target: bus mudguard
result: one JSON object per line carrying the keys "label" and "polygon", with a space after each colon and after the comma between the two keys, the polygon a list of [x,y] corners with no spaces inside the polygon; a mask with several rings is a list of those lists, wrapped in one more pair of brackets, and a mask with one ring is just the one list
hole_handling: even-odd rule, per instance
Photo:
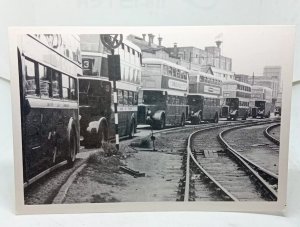
{"label": "bus mudguard", "polygon": [[160,110],[156,111],[152,116],[152,119],[155,120],[160,120],[162,115],[166,113],[165,112],[164,110]]}
{"label": "bus mudguard", "polygon": [[91,134],[97,134],[99,130],[99,128],[102,122],[105,122],[107,125],[106,119],[105,117],[101,117],[98,121],[94,121],[90,122],[88,127],[87,127],[86,131]]}

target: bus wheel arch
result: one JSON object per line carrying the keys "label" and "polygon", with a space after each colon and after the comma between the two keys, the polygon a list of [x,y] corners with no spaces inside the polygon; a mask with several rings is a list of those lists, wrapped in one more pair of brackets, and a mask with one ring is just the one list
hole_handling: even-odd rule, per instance
{"label": "bus wheel arch", "polygon": [[134,133],[136,133],[136,123],[135,119],[134,114],[132,114],[130,122],[130,125],[128,134],[129,138],[133,138],[134,137]]}
{"label": "bus wheel arch", "polygon": [[76,158],[76,154],[77,154],[79,150],[78,131],[76,128],[75,123],[73,118],[70,118],[68,125],[67,132],[67,143],[68,143],[67,147],[67,151],[66,155],[67,163],[69,167],[72,167],[74,163]]}
{"label": "bus wheel arch", "polygon": [[165,112],[161,111],[163,112],[160,112],[158,116],[156,115],[154,119],[153,126],[153,128],[157,129],[161,129],[165,128],[166,122]]}
{"label": "bus wheel arch", "polygon": [[183,126],[185,125],[185,114],[183,113],[182,112],[180,125]]}
{"label": "bus wheel arch", "polygon": [[214,116],[214,120],[213,118],[214,123],[218,123],[219,121],[219,114],[217,111]]}
{"label": "bus wheel arch", "polygon": [[165,112],[162,112],[160,120],[161,128],[161,129],[165,128],[166,122]]}
{"label": "bus wheel arch", "polygon": [[105,119],[104,117],[100,119],[99,122],[97,137],[96,143],[96,147],[99,148],[103,145],[103,143],[108,141],[108,123],[106,119],[106,117]]}

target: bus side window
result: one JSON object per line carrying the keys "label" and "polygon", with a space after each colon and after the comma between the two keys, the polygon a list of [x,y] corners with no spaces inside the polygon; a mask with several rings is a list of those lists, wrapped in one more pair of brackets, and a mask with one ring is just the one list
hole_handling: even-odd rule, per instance
{"label": "bus side window", "polygon": [[35,63],[31,61],[26,59],[25,62],[26,80],[26,94],[29,95],[36,95],[37,87],[36,80]]}
{"label": "bus side window", "polygon": [[172,67],[168,67],[168,76],[172,76]]}
{"label": "bus side window", "polygon": [[76,84],[77,84],[75,79],[74,78],[70,78],[70,98],[71,100],[75,100],[77,99],[76,86],[77,88]]}
{"label": "bus side window", "polygon": [[177,72],[176,68],[173,68],[173,77],[177,77]]}
{"label": "bus side window", "polygon": [[164,65],[163,66],[163,73],[164,75],[168,75],[168,66]]}
{"label": "bus side window", "polygon": [[41,97],[49,97],[50,91],[50,80],[51,72],[49,68],[42,65],[39,65],[39,83],[40,93]]}
{"label": "bus side window", "polygon": [[69,77],[70,76],[68,76],[64,74],[62,74],[62,98],[65,99],[69,99],[70,95]]}
{"label": "bus side window", "polygon": [[128,91],[123,91],[123,103],[124,105],[128,105],[129,104],[128,100],[129,102],[128,97]]}
{"label": "bus side window", "polygon": [[120,104],[124,104],[123,93],[123,91],[122,90],[118,90],[118,103]]}
{"label": "bus side window", "polygon": [[128,93],[128,103],[129,105],[133,105],[133,93],[134,92],[130,91]]}
{"label": "bus side window", "polygon": [[61,74],[59,72],[55,71],[53,71],[52,73],[51,90],[53,99],[54,98],[59,98],[61,97],[60,93],[61,95],[60,83],[61,85]]}
{"label": "bus side window", "polygon": [[133,94],[134,96],[133,101],[133,105],[138,105],[138,93],[134,92]]}

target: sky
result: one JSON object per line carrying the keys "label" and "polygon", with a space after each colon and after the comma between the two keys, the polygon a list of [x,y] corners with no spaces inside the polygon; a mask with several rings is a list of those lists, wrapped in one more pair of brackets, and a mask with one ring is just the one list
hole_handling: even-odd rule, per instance
{"label": "sky", "polygon": [[[291,27],[277,26],[229,26],[225,27],[212,26],[208,27],[188,27],[186,30],[173,28],[169,29],[148,29],[147,32],[143,31],[145,33],[151,33],[155,35],[154,42],[158,43],[157,37],[159,36],[163,38],[162,45],[168,47],[173,46],[175,41],[178,46],[194,46],[203,49],[207,46],[214,46],[217,39],[221,39],[223,42],[221,46],[221,54],[232,59],[232,71],[238,74],[243,74],[252,75],[253,73],[258,76],[262,76],[264,66],[272,66],[277,65],[282,67],[282,75],[287,72],[287,67],[289,67],[292,54],[291,42],[293,41],[293,33]],[[133,34],[141,36],[142,33],[134,32]]]}

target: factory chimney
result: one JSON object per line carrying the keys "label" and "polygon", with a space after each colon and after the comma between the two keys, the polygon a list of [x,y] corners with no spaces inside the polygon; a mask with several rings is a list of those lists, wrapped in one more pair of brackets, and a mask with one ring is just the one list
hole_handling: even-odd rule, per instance
{"label": "factory chimney", "polygon": [[162,37],[158,37],[159,47],[163,46],[162,45],[162,40],[163,38]]}
{"label": "factory chimney", "polygon": [[148,38],[149,40],[148,44],[150,47],[153,43],[154,37],[156,37],[152,34],[148,34]]}
{"label": "factory chimney", "polygon": [[174,43],[174,53],[175,57],[178,57],[178,50],[177,43]]}

